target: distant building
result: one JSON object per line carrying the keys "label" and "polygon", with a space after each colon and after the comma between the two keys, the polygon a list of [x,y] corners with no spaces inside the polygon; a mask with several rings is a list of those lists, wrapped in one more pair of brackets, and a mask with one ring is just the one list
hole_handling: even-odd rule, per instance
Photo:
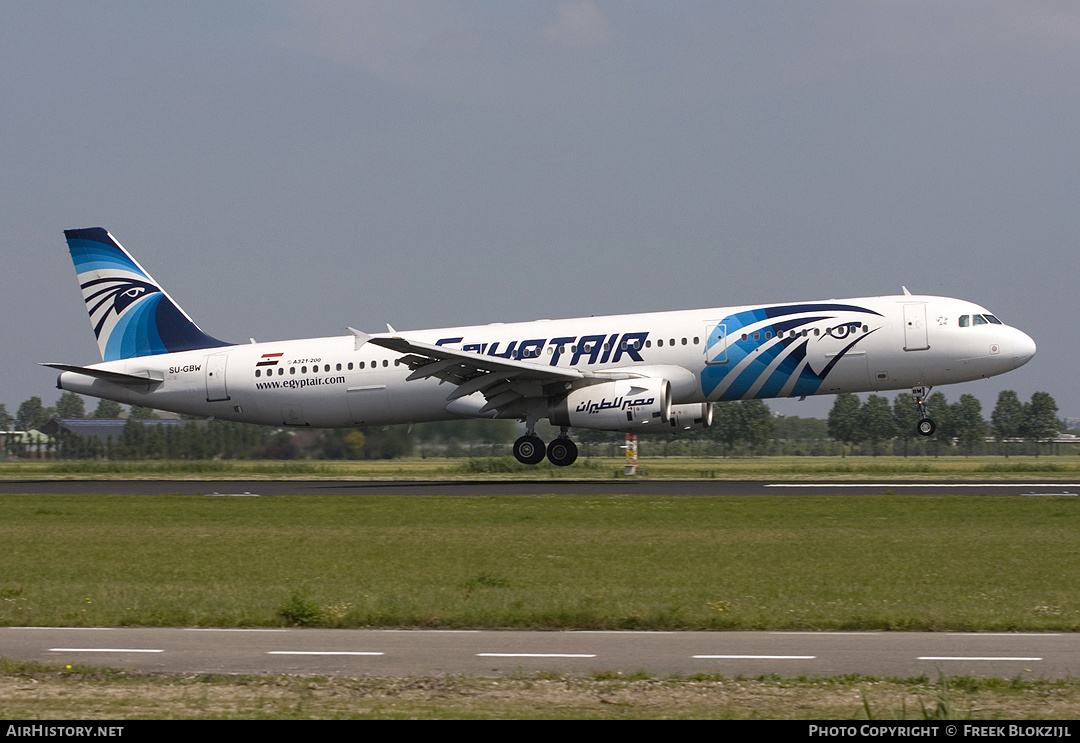
{"label": "distant building", "polygon": [[38,430],[26,431],[8,430],[10,431],[0,431],[0,459],[4,459],[9,452],[16,456],[39,459],[46,457],[51,449],[51,437]]}
{"label": "distant building", "polygon": [[[67,433],[98,440],[104,444],[114,444],[118,443],[128,419],[66,419],[54,418],[39,429],[43,433],[53,436]],[[147,427],[179,427],[184,425],[185,421],[177,419],[147,419],[137,421]]]}

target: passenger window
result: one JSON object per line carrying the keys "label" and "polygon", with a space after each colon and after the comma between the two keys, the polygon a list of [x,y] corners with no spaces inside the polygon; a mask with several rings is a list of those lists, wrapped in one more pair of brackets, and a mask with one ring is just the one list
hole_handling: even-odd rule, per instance
{"label": "passenger window", "polygon": [[261,375],[261,370],[257,369],[255,371],[255,377],[260,377]]}
{"label": "passenger window", "polygon": [[665,342],[661,339],[660,338],[657,342],[657,346],[659,347],[663,347],[664,343]]}
{"label": "passenger window", "polygon": [[753,339],[756,341],[759,341],[760,339],[760,334],[759,332],[755,332],[753,335]]}
{"label": "passenger window", "polygon": [[770,331],[766,331],[765,334],[765,339],[768,340],[772,338],[772,332]]}

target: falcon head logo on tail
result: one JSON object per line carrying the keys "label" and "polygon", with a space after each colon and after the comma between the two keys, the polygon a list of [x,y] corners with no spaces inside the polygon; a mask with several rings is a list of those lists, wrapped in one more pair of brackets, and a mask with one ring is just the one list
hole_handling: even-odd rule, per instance
{"label": "falcon head logo on tail", "polygon": [[113,237],[104,228],[64,230],[83,295],[104,361],[230,345],[205,334]]}

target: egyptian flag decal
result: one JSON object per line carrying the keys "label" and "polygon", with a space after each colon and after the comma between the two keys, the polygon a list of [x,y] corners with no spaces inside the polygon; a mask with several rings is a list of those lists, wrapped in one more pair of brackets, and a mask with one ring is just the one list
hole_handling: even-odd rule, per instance
{"label": "egyptian flag decal", "polygon": [[283,352],[263,354],[260,361],[255,365],[258,367],[277,366],[282,355],[283,357]]}

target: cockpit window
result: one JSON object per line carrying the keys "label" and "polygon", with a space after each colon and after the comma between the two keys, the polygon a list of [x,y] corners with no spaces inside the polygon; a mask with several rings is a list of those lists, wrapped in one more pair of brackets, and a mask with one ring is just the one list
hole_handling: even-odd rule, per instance
{"label": "cockpit window", "polygon": [[993,324],[1003,324],[999,319],[992,315],[986,314],[985,316],[988,321]]}
{"label": "cockpit window", "polygon": [[959,318],[959,327],[970,327],[970,315],[961,315]]}
{"label": "cockpit window", "polygon": [[983,315],[975,314],[977,315],[973,315],[974,325],[978,325],[987,324],[988,321],[986,319]]}

